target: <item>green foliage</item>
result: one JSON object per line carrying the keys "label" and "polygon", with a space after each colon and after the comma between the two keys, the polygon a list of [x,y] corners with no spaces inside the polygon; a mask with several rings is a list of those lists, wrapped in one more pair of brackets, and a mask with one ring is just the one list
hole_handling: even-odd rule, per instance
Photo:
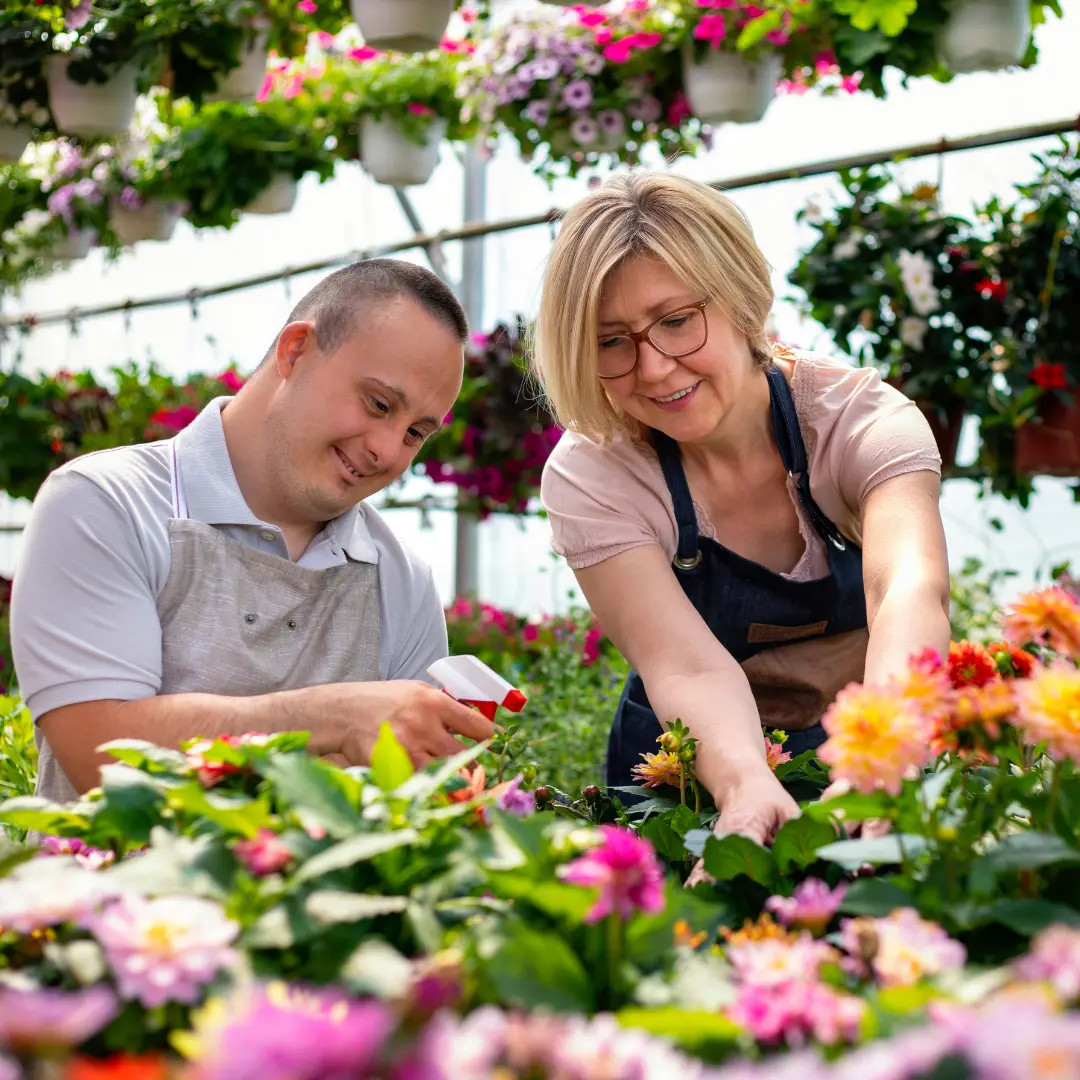
{"label": "green foliage", "polygon": [[[37,751],[33,735],[33,725],[28,711],[17,698],[0,696],[0,800],[33,795],[37,773]],[[23,830],[0,824],[0,835],[5,831],[21,837]]]}

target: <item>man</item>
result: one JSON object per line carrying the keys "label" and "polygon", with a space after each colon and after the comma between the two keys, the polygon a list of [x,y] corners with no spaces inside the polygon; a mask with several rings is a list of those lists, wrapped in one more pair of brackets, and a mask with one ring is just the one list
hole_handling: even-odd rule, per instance
{"label": "man", "polygon": [[53,472],[38,494],[24,538],[13,597],[12,638],[18,684],[34,719],[40,752],[39,795],[66,801],[98,783],[102,742],[132,737],[174,746],[186,738],[258,731],[309,730],[311,752],[366,764],[381,723],[388,720],[416,764],[459,751],[455,733],[482,740],[493,731],[487,720],[421,680],[428,665],[448,652],[443,612],[430,569],[403,546],[365,500],[399,478],[451,408],[461,387],[466,319],[453,294],[434,274],[404,261],[372,259],[328,275],[300,301],[256,372],[234,398],[217,398],[175,439],[89,454]]}

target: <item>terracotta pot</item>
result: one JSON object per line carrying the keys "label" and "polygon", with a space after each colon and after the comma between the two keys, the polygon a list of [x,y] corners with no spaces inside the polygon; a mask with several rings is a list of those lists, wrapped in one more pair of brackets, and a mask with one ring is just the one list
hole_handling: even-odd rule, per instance
{"label": "terracotta pot", "polygon": [[[941,403],[918,397],[911,398],[927,420],[941,456],[943,473],[947,473],[954,465],[966,411],[964,401],[957,399]],[[887,383],[906,394],[905,383],[903,379],[885,379]]]}
{"label": "terracotta pot", "polygon": [[1072,390],[1061,392],[1049,392],[1040,400],[1038,415],[1015,430],[1015,468],[1018,475],[1041,475],[1071,477],[1080,476],[1080,391]]}

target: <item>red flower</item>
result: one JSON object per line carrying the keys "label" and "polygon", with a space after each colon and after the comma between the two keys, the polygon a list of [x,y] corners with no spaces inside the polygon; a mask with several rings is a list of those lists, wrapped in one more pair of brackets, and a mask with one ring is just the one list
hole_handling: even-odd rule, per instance
{"label": "red flower", "polygon": [[62,440],[52,440],[50,443],[50,450],[55,454],[61,454],[64,448]]}
{"label": "red flower", "polygon": [[64,1080],[166,1080],[168,1072],[163,1058],[157,1055],[145,1055],[141,1056],[120,1054],[103,1060],[80,1057],[70,1062],[64,1075]]}
{"label": "red flower", "polygon": [[960,643],[950,643],[948,659],[948,674],[954,688],[959,689],[966,686],[981,687],[1000,678],[994,659],[988,650],[980,645],[965,641]]}
{"label": "red flower", "polygon": [[1045,390],[1067,389],[1066,369],[1064,363],[1047,363],[1041,362],[1034,365],[1030,373],[1030,380]]}
{"label": "red flower", "polygon": [[1032,654],[1003,642],[996,642],[987,645],[987,651],[993,658],[1000,674],[1005,678],[1030,678],[1036,662]]}
{"label": "red flower", "polygon": [[198,416],[198,410],[192,406],[181,406],[174,409],[163,409],[156,412],[150,417],[150,424],[159,426],[179,431],[187,427]]}
{"label": "red flower", "polygon": [[1008,289],[1008,285],[1004,282],[998,279],[992,279],[988,277],[984,277],[974,285],[976,290],[984,299],[990,299],[998,301],[1002,301],[1007,293]]}
{"label": "red flower", "polygon": [[245,381],[236,371],[229,369],[217,376],[217,381],[223,385],[228,390],[233,393],[238,392],[243,386]]}

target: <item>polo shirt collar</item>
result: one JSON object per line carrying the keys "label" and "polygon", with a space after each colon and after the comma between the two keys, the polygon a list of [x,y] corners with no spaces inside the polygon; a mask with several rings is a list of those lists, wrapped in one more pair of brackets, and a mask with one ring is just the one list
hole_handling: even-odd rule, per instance
{"label": "polo shirt collar", "polygon": [[[188,426],[174,437],[181,482],[190,518],[211,525],[239,525],[265,528],[267,524],[256,517],[246,503],[238,485],[226,445],[220,411],[234,398],[223,396],[212,400]],[[352,560],[378,564],[378,553],[366,523],[361,503],[326,524],[326,533],[334,548],[343,550]]]}

